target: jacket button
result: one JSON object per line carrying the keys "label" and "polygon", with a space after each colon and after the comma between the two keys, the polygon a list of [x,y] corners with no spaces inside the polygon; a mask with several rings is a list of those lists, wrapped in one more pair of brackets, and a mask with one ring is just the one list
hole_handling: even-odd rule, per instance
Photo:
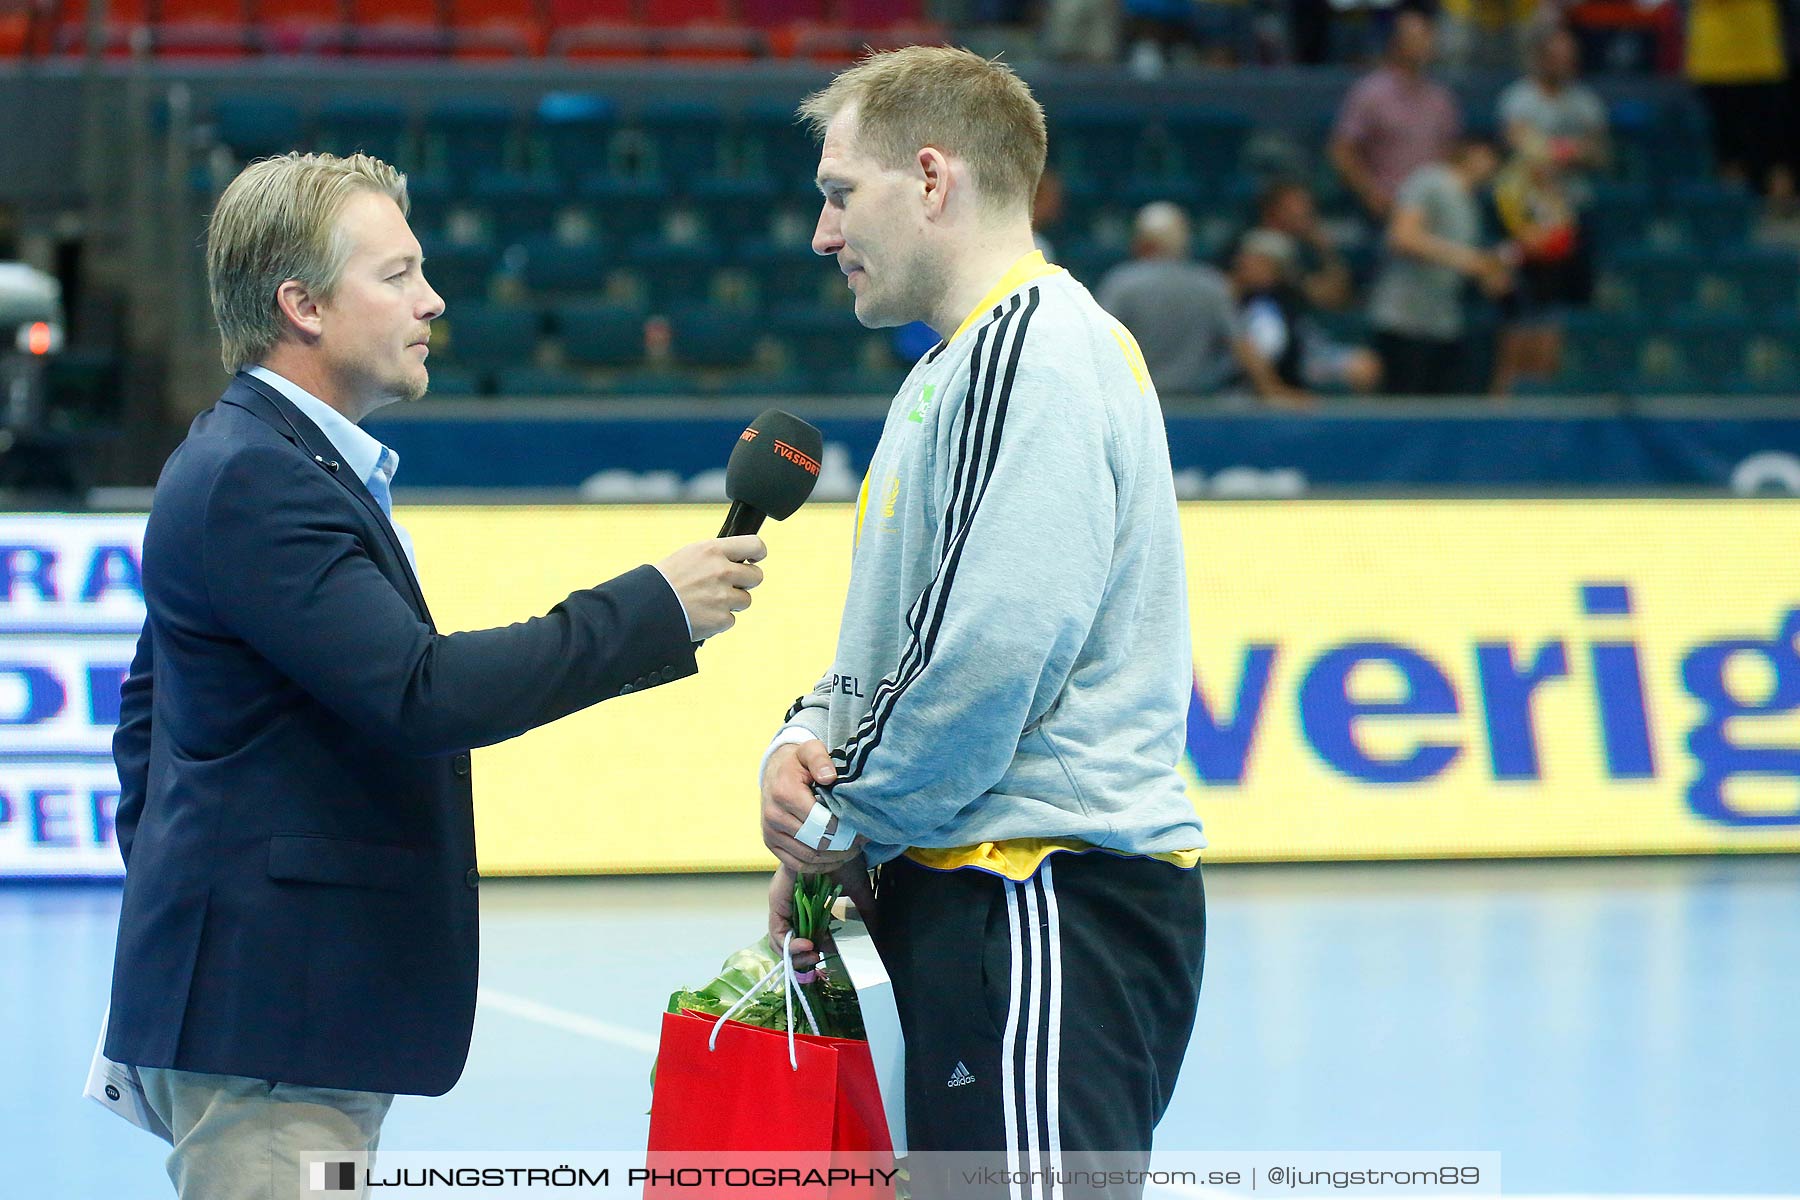
{"label": "jacket button", "polygon": [[665,682],[670,682],[676,679],[678,675],[678,669],[674,666],[666,666],[662,672],[662,680]]}
{"label": "jacket button", "polygon": [[628,682],[622,685],[619,691],[619,695],[625,695],[630,693],[636,689],[633,684]]}
{"label": "jacket button", "polygon": [[465,752],[456,755],[453,759],[452,765],[454,773],[459,776],[469,776],[471,768],[471,763],[469,754]]}
{"label": "jacket button", "polygon": [[480,881],[479,869],[471,867],[466,873],[465,878],[465,885],[470,889],[477,889]]}

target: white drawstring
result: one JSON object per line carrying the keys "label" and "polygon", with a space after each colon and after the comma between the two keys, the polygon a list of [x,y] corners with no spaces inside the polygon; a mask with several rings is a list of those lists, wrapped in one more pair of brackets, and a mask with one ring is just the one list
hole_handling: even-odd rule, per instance
{"label": "white drawstring", "polygon": [[812,1010],[795,972],[789,947],[793,935],[791,929],[784,939],[783,952],[783,964],[785,968],[787,993],[789,997],[788,1022],[790,1029],[790,1058],[793,1058],[792,1043],[792,1020],[791,997],[798,997],[813,1035],[818,1036],[820,1031]]}
{"label": "white drawstring", "polygon": [[789,1056],[791,1069],[798,1070],[792,1017],[793,999],[797,993],[803,1011],[814,1036],[819,1035],[819,1028],[806,997],[797,980],[792,961],[790,944],[793,936],[791,929],[784,938],[781,960],[774,966],[746,992],[717,1020],[709,1038],[709,1052],[715,1051],[719,1033],[724,1024],[748,1005],[761,990],[778,976],[783,979]]}

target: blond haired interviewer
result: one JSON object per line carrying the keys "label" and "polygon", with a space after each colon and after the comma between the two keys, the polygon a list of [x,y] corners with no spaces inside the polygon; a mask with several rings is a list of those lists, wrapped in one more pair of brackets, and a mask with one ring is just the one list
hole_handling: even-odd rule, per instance
{"label": "blond haired interviewer", "polygon": [[373,1151],[394,1093],[443,1094],[459,1077],[469,1048],[477,980],[477,874],[469,752],[601,701],[695,673],[694,643],[730,628],[761,578],[762,541],[752,536],[699,543],[564,599],[544,615],[501,628],[440,635],[415,577],[411,544],[390,513],[396,455],[357,426],[374,409],[425,394],[428,329],[443,310],[406,219],[405,177],[370,156],[288,155],[252,163],[226,189],[209,224],[206,266],[230,384],[164,466],[143,542],[146,621],[123,693],[114,753],[122,786],[116,828],[126,867],[106,1056],[139,1067],[151,1106],[174,1134],[167,1170],[183,1200],[288,1200],[303,1190],[308,1155]]}

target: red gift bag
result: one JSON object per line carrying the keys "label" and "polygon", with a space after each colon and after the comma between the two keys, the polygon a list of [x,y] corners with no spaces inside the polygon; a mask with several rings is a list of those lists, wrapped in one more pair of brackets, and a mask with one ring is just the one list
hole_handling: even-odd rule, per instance
{"label": "red gift bag", "polygon": [[[727,1021],[709,1048],[716,1018],[686,1011],[664,1015],[656,1069],[648,1145],[653,1168],[688,1161],[773,1166],[836,1164],[846,1169],[892,1173],[891,1142],[867,1042],[801,1034],[792,1036],[793,1063],[788,1033]],[[892,1196],[892,1188],[859,1185],[781,1189],[781,1195]]]}

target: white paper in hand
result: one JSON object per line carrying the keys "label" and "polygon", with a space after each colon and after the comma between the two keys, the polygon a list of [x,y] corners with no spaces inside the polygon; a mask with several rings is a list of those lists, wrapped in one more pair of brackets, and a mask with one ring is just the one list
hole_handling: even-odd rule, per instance
{"label": "white paper in hand", "polygon": [[110,1012],[103,1017],[97,1045],[90,1067],[83,1095],[93,1099],[132,1124],[172,1143],[172,1133],[149,1105],[136,1066],[114,1062],[104,1056],[104,1048]]}
{"label": "white paper in hand", "polygon": [[902,1157],[907,1153],[905,1130],[905,1049],[889,975],[863,923],[854,916],[854,907],[848,907],[849,916],[833,936],[834,945],[857,996],[895,1156]]}

